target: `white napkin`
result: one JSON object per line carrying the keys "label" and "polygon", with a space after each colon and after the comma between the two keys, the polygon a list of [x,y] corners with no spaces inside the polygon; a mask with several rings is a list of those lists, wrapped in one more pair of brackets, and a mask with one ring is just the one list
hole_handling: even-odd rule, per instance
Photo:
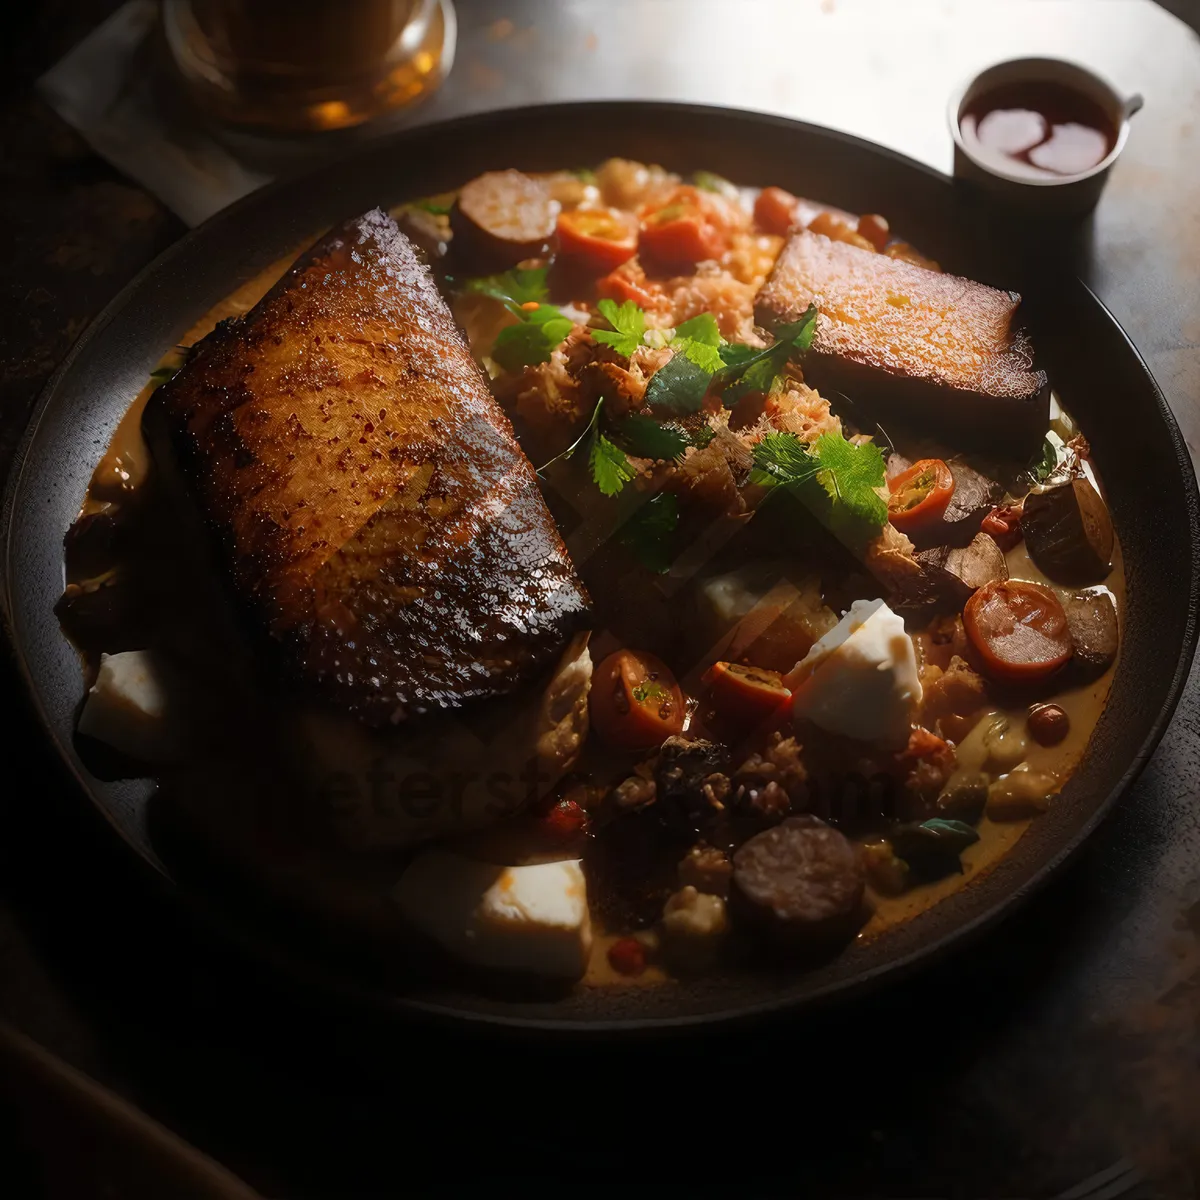
{"label": "white napkin", "polygon": [[39,80],[38,92],[98,153],[144,186],[191,226],[268,181],[272,176],[246,167],[193,120],[177,99],[165,93],[152,61],[160,52],[155,43],[156,6],[149,0],[129,0]]}

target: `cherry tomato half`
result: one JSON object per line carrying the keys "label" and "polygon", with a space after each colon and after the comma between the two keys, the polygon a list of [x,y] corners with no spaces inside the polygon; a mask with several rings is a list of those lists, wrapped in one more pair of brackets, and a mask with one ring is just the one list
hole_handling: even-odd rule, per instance
{"label": "cherry tomato half", "polygon": [[798,197],[779,187],[768,187],[761,191],[755,201],[753,213],[756,222],[765,232],[780,236],[785,236],[797,218]]}
{"label": "cherry tomato half", "polygon": [[927,529],[941,519],[955,490],[955,481],[948,465],[941,459],[922,459],[889,481],[888,517],[892,525],[903,533],[916,532]]}
{"label": "cherry tomato half", "polygon": [[633,215],[614,208],[576,209],[561,213],[558,220],[559,254],[570,259],[594,274],[607,274],[634,256],[637,250],[638,222]]}
{"label": "cherry tomato half", "polygon": [[643,212],[639,240],[639,250],[643,256],[664,269],[689,273],[699,262],[720,258],[728,244],[725,230],[711,199],[694,188],[685,186],[675,190],[663,206]]}
{"label": "cherry tomato half", "polygon": [[590,691],[589,706],[591,725],[601,739],[614,749],[630,751],[647,750],[658,746],[668,737],[682,732],[685,714],[682,693],[671,671],[655,656],[642,652],[619,650],[605,658],[595,670]]}
{"label": "cherry tomato half", "polygon": [[703,682],[708,686],[710,703],[718,715],[741,725],[752,725],[769,718],[791,701],[791,691],[785,686],[782,676],[776,671],[735,663],[722,661],[714,664],[703,676]]}
{"label": "cherry tomato half", "polygon": [[963,612],[964,628],[970,645],[987,673],[1000,680],[1029,683],[1046,678],[1066,663],[1074,650],[1063,607],[1053,592],[1041,585],[1017,580],[993,580],[977,590],[966,603]]}

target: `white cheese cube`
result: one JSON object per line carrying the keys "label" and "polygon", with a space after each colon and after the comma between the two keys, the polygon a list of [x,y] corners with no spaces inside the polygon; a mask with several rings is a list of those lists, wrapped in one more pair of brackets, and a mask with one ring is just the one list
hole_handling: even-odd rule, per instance
{"label": "white cheese cube", "polygon": [[587,966],[592,940],[585,881],[579,859],[512,867],[497,866],[441,850],[429,850],[418,857],[404,873],[393,892],[401,912],[412,925],[462,961],[479,966],[536,975],[550,979],[573,980],[581,977]]}
{"label": "white cheese cube", "polygon": [[892,748],[900,748],[906,743],[922,693],[912,640],[905,631],[903,621],[882,600],[857,600],[836,627],[820,639],[787,678],[793,690],[793,713],[827,731]]}
{"label": "white cheese cube", "polygon": [[176,738],[168,714],[167,695],[160,672],[148,651],[126,651],[114,655],[102,654],[97,680],[87,695],[78,725],[79,732],[106,743],[127,756],[149,762],[167,762],[176,756]]}

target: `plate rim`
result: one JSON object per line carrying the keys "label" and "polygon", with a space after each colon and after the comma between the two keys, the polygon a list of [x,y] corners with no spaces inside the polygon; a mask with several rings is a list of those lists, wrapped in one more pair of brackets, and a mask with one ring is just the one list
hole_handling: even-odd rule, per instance
{"label": "plate rim", "polygon": [[80,766],[61,742],[43,706],[35,675],[13,627],[13,531],[31,449],[50,407],[77,360],[113,323],[149,279],[217,227],[239,222],[241,215],[342,166],[415,140],[560,115],[671,112],[677,117],[721,116],[790,130],[841,143],[859,154],[886,159],[948,187],[950,177],[891,148],[843,131],[763,110],[675,101],[621,99],[554,102],[498,109],[418,124],[348,150],[309,168],[289,173],[242,197],[189,230],[138,271],[86,326],[40,391],[10,460],[0,512],[0,624],[31,715],[90,809],[99,812],[142,869],[209,932],[319,992],[393,1016],[405,1014],[446,1026],[598,1037],[675,1033],[707,1027],[729,1028],[855,997],[947,956],[1010,915],[1056,875],[1081,849],[1140,775],[1172,721],[1190,672],[1200,630],[1200,489],[1186,441],[1163,390],[1134,342],[1093,288],[1076,274],[1074,283],[1085,291],[1144,377],[1169,441],[1184,491],[1189,539],[1188,607],[1180,654],[1164,699],[1131,761],[1079,828],[1025,880],[984,911],[897,958],[870,966],[851,978],[830,980],[799,997],[784,990],[779,996],[717,1010],[672,1015],[585,1019],[471,1010],[436,1001],[395,994],[323,970],[268,935],[244,933],[223,906],[182,881],[132,840],[110,809],[96,800]]}

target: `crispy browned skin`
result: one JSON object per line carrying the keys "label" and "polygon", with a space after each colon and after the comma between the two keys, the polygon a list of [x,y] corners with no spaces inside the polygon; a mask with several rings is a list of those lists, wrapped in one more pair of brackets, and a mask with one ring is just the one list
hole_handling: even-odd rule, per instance
{"label": "crispy browned skin", "polygon": [[816,303],[821,314],[814,343],[804,362],[805,377],[819,389],[836,390],[892,409],[897,417],[938,424],[976,442],[1020,447],[1043,436],[1048,420],[1049,389],[1045,373],[1033,368],[1029,337],[1014,323],[1021,297],[961,278],[931,270],[803,230],[791,236],[756,301],[756,319],[767,328],[799,318],[811,303]]}
{"label": "crispy browned skin", "polygon": [[245,318],[220,326],[197,346],[185,367],[154,395],[144,422],[153,446],[168,444],[204,516],[216,532],[236,588],[282,651],[285,669],[331,702],[376,726],[508,691],[554,659],[589,604],[507,418],[492,397],[428,272],[392,219],[377,209],[334,230],[309,251]]}

